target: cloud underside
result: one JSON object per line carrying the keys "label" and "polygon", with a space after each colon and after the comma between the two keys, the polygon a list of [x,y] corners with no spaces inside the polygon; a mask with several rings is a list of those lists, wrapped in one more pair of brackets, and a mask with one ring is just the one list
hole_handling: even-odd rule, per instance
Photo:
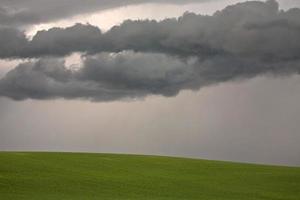
{"label": "cloud underside", "polygon": [[94,101],[110,101],[124,99],[131,99],[142,98],[149,95],[175,96],[180,91],[186,89],[197,90],[205,86],[217,84],[223,82],[249,78],[259,75],[273,74],[280,75],[287,75],[298,73],[300,69],[299,62],[288,62],[272,64],[226,56],[217,56],[212,59],[210,58],[201,60],[196,57],[182,58],[168,56],[164,54],[144,53],[137,53],[130,51],[126,51],[117,54],[103,53],[96,55],[83,57],[83,65],[76,69],[66,67],[63,59],[50,58],[46,58],[33,62],[29,62],[21,64],[14,69],[7,73],[5,77],[0,81],[0,95],[4,96],[17,100],[22,100],[30,98],[35,99],[52,99],[56,98],[75,99],[88,99]]}
{"label": "cloud underside", "polygon": [[[7,74],[0,82],[0,95],[19,100],[30,98],[39,99],[65,98],[70,99],[76,98],[89,99],[95,101],[107,101],[123,99],[141,98],[150,95],[174,96],[180,91],[186,89],[198,90],[202,87],[227,81],[238,80],[266,74],[275,75],[281,75],[298,74],[300,66],[300,9],[296,8],[285,11],[279,11],[277,2],[273,0],[263,2],[254,1],[236,4],[216,13],[212,16],[205,16],[188,13],[177,19],[167,19],[159,22],[146,20],[136,21],[126,21],[122,24],[104,33],[97,27],[87,24],[77,24],[68,28],[53,28],[47,31],[40,31],[31,40],[27,39],[23,33],[11,27],[0,27],[0,58],[36,58],[37,60],[21,64]],[[83,56],[83,62],[79,69],[74,70],[65,66],[63,59],[59,58],[75,52],[81,52]]]}

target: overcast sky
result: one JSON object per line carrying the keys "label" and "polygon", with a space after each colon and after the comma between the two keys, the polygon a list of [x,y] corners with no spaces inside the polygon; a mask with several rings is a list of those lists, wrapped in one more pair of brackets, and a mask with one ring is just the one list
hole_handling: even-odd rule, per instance
{"label": "overcast sky", "polygon": [[[58,1],[34,0],[17,1],[11,0],[2,0],[0,4],[0,85],[0,150],[70,151],[109,152],[181,156],[211,159],[289,165],[300,165],[300,137],[299,130],[300,108],[298,104],[300,97],[300,30],[300,9],[290,9],[300,7],[299,0],[287,0],[277,1],[245,2],[240,0],[180,1],[163,0],[143,1],[93,1],[89,4],[71,0]],[[122,23],[125,19],[140,20]]]}

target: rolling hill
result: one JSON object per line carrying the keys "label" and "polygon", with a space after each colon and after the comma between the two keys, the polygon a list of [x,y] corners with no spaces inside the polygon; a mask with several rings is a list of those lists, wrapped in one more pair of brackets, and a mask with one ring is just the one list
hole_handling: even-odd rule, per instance
{"label": "rolling hill", "polygon": [[212,200],[300,200],[300,168],[271,166],[235,163],[192,159],[151,156],[103,154],[64,153],[0,152],[0,200],[92,200],[96,199],[107,200],[187,200],[191,199]]}

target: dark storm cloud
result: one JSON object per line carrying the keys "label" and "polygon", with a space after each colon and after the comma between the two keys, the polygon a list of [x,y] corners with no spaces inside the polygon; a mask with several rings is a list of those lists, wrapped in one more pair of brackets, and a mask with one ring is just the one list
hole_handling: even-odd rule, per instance
{"label": "dark storm cloud", "polygon": [[146,3],[166,3],[181,4],[195,2],[204,2],[209,0],[112,0],[89,0],[88,2],[83,0],[21,0],[1,0],[0,9],[0,25],[19,26],[41,23],[60,19],[77,15],[82,14],[113,8],[129,5],[139,4]]}
{"label": "dark storm cloud", "polygon": [[[213,16],[204,16],[191,13],[186,13],[181,17],[177,19],[167,19],[159,22],[147,20],[133,21],[129,20],[118,26],[116,26],[107,32],[102,34],[98,28],[90,25],[84,25],[78,24],[72,27],[66,28],[53,28],[47,31],[41,31],[36,34],[31,41],[18,43],[19,48],[15,51],[10,51],[6,49],[10,44],[14,45],[25,37],[22,33],[1,37],[7,42],[4,44],[0,43],[0,57],[4,58],[9,57],[22,57],[24,58],[45,56],[49,55],[64,56],[74,52],[84,52],[90,54],[102,52],[117,52],[127,50],[132,50],[142,52],[154,52],[182,56],[196,56],[205,58],[217,55],[227,55],[243,57],[251,57],[262,60],[275,62],[285,60],[300,59],[300,9],[296,8],[285,11],[279,11],[277,2],[273,0],[269,0],[265,2],[251,1],[230,6],[221,11],[216,12]],[[0,29],[0,35],[2,35],[4,30]]]}
{"label": "dark storm cloud", "polygon": [[5,27],[1,27],[0,25],[0,57],[4,58],[11,57],[20,57],[20,53],[25,51],[24,50],[28,44],[29,43],[25,35],[21,32],[13,28]]}
{"label": "dark storm cloud", "polygon": [[79,52],[90,51],[97,48],[95,47],[101,42],[101,32],[99,28],[89,25],[77,24],[73,26],[65,29],[59,28],[53,28],[47,31],[39,31],[28,44],[22,52],[24,57],[37,57],[45,55],[55,55],[59,56],[62,55],[66,55],[72,52],[77,51]]}
{"label": "dark storm cloud", "polygon": [[8,73],[0,82],[0,95],[9,97],[18,100],[29,98],[39,99],[58,98],[85,98],[97,101],[104,101],[128,98],[136,98],[143,97],[150,94],[160,94],[168,96],[173,95],[178,92],[178,88],[190,81],[193,77],[193,64],[159,54],[148,54],[128,52],[118,53],[113,55],[105,53],[95,56],[85,58],[83,65],[79,70],[72,70],[65,67],[63,60],[53,58],[40,60],[36,62],[28,62],[20,65]]}
{"label": "dark storm cloud", "polygon": [[100,42],[101,36],[101,32],[99,28],[89,25],[77,24],[73,26],[65,29],[59,28],[53,28],[47,31],[39,31],[30,42],[29,42],[24,33],[16,29],[8,27],[0,27],[0,58],[30,58],[48,55],[55,55],[59,56],[66,55],[72,52],[77,51],[91,51]]}
{"label": "dark storm cloud", "polygon": [[164,54],[142,53],[135,53],[130,51],[116,54],[103,53],[98,55],[86,57],[80,69],[73,70],[65,66],[63,60],[54,58],[50,59],[42,59],[38,61],[24,63],[7,73],[5,77],[0,80],[0,95],[17,100],[21,100],[29,98],[36,99],[47,99],[60,98],[73,99],[78,98],[96,101],[111,101],[115,100],[141,98],[150,95],[174,96],[180,91],[186,89],[196,90],[202,87],[223,82],[249,78],[262,74],[286,75],[300,72],[300,67],[299,62],[293,61],[274,63],[266,63],[255,60],[225,56],[216,56],[213,58],[203,59],[199,59],[195,57],[185,58],[180,58],[168,56]]}
{"label": "dark storm cloud", "polygon": [[298,74],[300,66],[300,9],[295,8],[287,11],[279,11],[277,1],[269,0],[265,2],[254,1],[236,4],[216,13],[212,16],[205,16],[187,13],[178,19],[167,19],[160,22],[147,20],[141,21],[126,21],[122,25],[114,27],[106,33],[102,33],[96,26],[78,24],[65,29],[57,28],[38,32],[30,42],[26,40],[24,35],[12,29],[1,29],[0,33],[3,37],[4,44],[0,44],[5,51],[0,51],[0,57],[22,57],[27,58],[53,55],[58,56],[64,56],[73,52],[86,52],[83,66],[78,70],[71,70],[66,67],[61,59],[41,59],[36,62],[30,62],[22,64],[7,74],[0,82],[0,95],[19,100],[30,98],[38,99],[61,98],[82,98],[97,101],[106,101],[130,98],[140,98],[149,95],[157,95],[172,96],[185,89],[195,90],[205,86],[223,82],[253,77],[259,75],[271,74],[275,75]]}

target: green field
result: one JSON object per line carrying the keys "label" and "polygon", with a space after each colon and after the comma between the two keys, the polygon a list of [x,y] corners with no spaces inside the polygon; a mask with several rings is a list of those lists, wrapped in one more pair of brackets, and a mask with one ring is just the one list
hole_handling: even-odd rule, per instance
{"label": "green field", "polygon": [[296,200],[300,200],[300,168],[266,166],[202,160],[164,157],[127,155],[99,154],[59,153],[15,153],[1,152],[0,157],[0,200],[17,200],[21,199],[32,200],[75,200],[112,199],[119,200],[126,199],[151,200],[149,199],[168,200],[184,199],[211,200]]}

